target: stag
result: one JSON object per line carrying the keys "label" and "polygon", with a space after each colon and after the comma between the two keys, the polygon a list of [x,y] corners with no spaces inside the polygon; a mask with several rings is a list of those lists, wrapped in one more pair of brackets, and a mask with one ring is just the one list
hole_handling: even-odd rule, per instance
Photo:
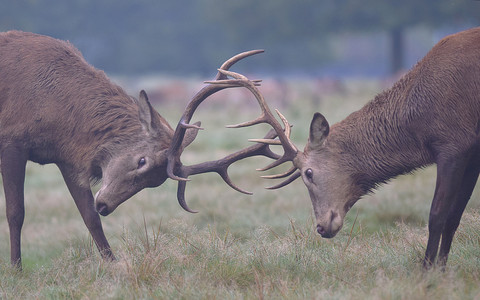
{"label": "stag", "polygon": [[428,269],[434,264],[445,267],[453,238],[465,208],[474,188],[480,172],[480,103],[478,99],[480,92],[480,27],[449,36],[443,39],[402,78],[389,89],[381,93],[362,108],[331,127],[322,114],[315,113],[310,125],[308,142],[303,152],[298,150],[289,138],[289,123],[280,113],[284,129],[271,112],[255,84],[242,75],[226,71],[220,71],[232,78],[220,84],[246,87],[254,94],[262,109],[262,114],[258,119],[233,127],[240,127],[263,123],[271,124],[279,139],[259,139],[251,141],[266,144],[281,144],[284,149],[284,155],[262,170],[267,170],[289,161],[293,163],[292,168],[283,174],[263,177],[270,178],[290,178],[270,189],[280,188],[301,177],[309,192],[316,220],[316,231],[324,238],[333,238],[342,227],[345,215],[362,196],[371,192],[380,185],[399,175],[433,164],[437,164],[437,180],[428,222],[429,234],[423,265]]}
{"label": "stag", "polygon": [[[25,166],[28,161],[44,164],[52,163],[57,165],[84,221],[103,259],[116,259],[104,234],[99,214],[105,216],[111,213],[123,202],[144,188],[160,186],[168,177],[179,181],[178,201],[185,210],[192,212],[186,204],[184,196],[186,181],[190,175],[212,172],[220,174],[227,184],[239,191],[249,193],[234,185],[228,176],[227,169],[233,163],[250,155],[261,155],[273,158],[279,158],[265,145],[252,145],[246,152],[242,150],[221,159],[185,167],[180,160],[181,153],[196,137],[200,123],[188,124],[195,110],[204,99],[227,87],[210,84],[206,86],[193,97],[174,131],[167,122],[151,105],[145,92],[141,91],[138,99],[129,96],[118,86],[112,83],[103,72],[95,69],[85,61],[80,52],[69,43],[41,35],[16,31],[0,33],[0,150],[1,170],[6,201],[6,214],[10,233],[11,263],[21,269],[21,231],[25,216],[24,199]],[[250,51],[235,56],[225,62],[219,69],[226,70],[242,59],[263,51]],[[91,191],[91,183],[102,180],[102,186],[94,197]],[[216,79],[222,80],[226,76],[219,72]],[[272,132],[266,136],[271,138],[276,135]]]}

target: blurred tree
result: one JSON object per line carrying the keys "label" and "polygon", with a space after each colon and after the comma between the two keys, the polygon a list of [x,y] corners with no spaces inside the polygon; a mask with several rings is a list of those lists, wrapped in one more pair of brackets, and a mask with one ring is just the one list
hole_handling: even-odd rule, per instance
{"label": "blurred tree", "polygon": [[276,66],[284,66],[291,70],[299,69],[314,70],[320,63],[329,60],[330,51],[327,37],[331,29],[328,5],[332,9],[334,0],[299,0],[295,1],[289,0],[245,0],[239,1],[207,0],[207,10],[206,15],[210,21],[221,27],[227,38],[228,44],[233,45],[237,48],[251,48],[266,47],[268,51],[268,58],[261,58],[264,62],[269,64],[274,71]]}
{"label": "blurred tree", "polygon": [[[297,1],[287,0],[249,0],[235,1],[209,0],[212,8],[211,13],[225,28],[234,39],[230,42],[244,43],[250,41],[260,40],[275,44],[279,47],[286,47],[280,42],[297,43],[301,40],[310,40],[301,48],[305,51],[302,55],[312,58],[308,50],[324,50],[327,44],[318,41],[326,40],[328,36],[339,32],[352,31],[387,31],[390,37],[391,53],[391,72],[395,73],[404,67],[404,34],[407,29],[420,25],[434,27],[449,25],[456,22],[464,22],[478,23],[480,19],[480,2],[465,0],[406,0],[402,1],[394,0],[301,0]],[[326,53],[319,53],[324,58]]]}
{"label": "blurred tree", "polygon": [[463,22],[478,23],[480,20],[480,2],[476,2],[471,0],[405,0],[401,1],[393,0],[365,0],[361,1],[351,0],[340,0],[335,2],[335,16],[341,21],[337,24],[339,29],[353,31],[363,31],[384,30],[389,32],[391,44],[391,70],[393,74],[404,67],[404,34],[406,29],[419,25],[425,25],[434,28],[440,26],[451,25],[457,22]]}

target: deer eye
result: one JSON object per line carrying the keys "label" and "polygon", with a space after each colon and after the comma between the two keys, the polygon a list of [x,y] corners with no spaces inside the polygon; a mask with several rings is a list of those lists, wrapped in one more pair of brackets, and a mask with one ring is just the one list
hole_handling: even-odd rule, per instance
{"label": "deer eye", "polygon": [[139,168],[143,167],[146,163],[146,159],[143,157],[139,159],[138,164],[138,168]]}
{"label": "deer eye", "polygon": [[305,175],[309,181],[312,181],[313,177],[313,173],[312,169],[308,168],[310,169],[308,169],[305,171]]}

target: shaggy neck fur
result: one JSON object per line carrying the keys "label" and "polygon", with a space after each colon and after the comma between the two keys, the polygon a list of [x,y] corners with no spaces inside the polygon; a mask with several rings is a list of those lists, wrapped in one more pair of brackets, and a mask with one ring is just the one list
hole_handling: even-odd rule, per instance
{"label": "shaggy neck fur", "polygon": [[423,140],[416,133],[416,127],[421,126],[424,121],[418,111],[408,107],[412,91],[418,83],[415,80],[415,72],[410,72],[390,89],[380,94],[360,110],[353,113],[341,122],[332,126],[326,145],[341,155],[342,166],[348,170],[362,190],[367,193],[379,185],[396,176],[410,172],[417,168],[425,166],[434,162],[428,146],[428,141]]}

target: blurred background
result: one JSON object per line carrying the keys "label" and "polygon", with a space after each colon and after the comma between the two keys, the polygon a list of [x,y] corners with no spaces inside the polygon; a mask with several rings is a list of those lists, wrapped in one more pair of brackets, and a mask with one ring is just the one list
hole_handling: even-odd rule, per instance
{"label": "blurred background", "polygon": [[43,34],[70,41],[79,48],[90,63],[112,75],[160,74],[174,76],[191,76],[211,74],[222,60],[244,50],[262,48],[268,52],[260,58],[241,65],[248,70],[278,78],[303,77],[385,77],[409,68],[429,50],[439,39],[448,34],[479,25],[480,17],[480,1],[468,0],[362,0],[240,0],[136,0],[69,0],[0,0],[0,31],[15,29]]}

